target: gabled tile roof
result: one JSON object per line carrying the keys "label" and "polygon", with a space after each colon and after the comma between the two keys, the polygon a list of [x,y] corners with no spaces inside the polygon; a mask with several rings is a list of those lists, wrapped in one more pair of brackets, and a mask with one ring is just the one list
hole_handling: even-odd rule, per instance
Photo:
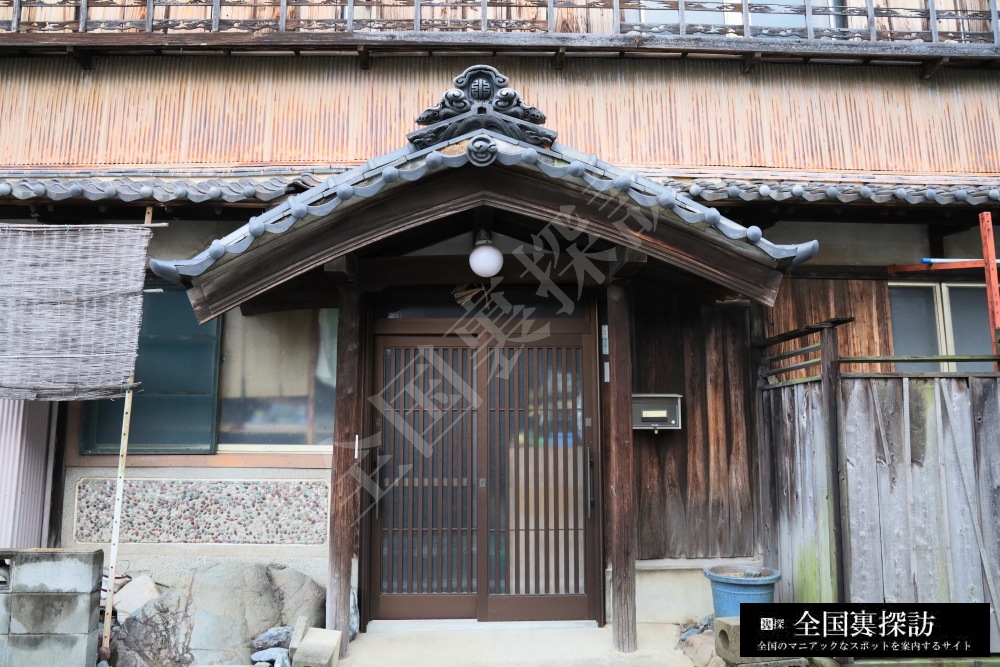
{"label": "gabled tile roof", "polygon": [[334,176],[299,195],[295,195],[225,237],[216,240],[194,258],[180,260],[152,259],[149,267],[159,276],[179,282],[182,276],[198,276],[227,255],[243,254],[264,234],[282,234],[303,220],[322,218],[403,182],[416,183],[430,173],[466,166],[486,167],[494,163],[539,172],[552,180],[617,196],[623,196],[642,209],[669,211],[682,224],[687,223],[712,242],[726,244],[750,256],[757,250],[761,261],[767,260],[779,268],[807,261],[817,253],[819,243],[775,244],[765,240],[759,227],[745,227],[722,216],[718,210],[697,203],[678,190],[556,143],[556,133],[540,126],[546,118],[536,108],[524,104],[517,93],[506,86],[508,79],[492,67],[480,65],[471,67],[454,79],[457,88],[447,91],[439,104],[424,111],[416,122],[427,127],[407,135],[409,143],[401,149],[379,157],[349,171]]}

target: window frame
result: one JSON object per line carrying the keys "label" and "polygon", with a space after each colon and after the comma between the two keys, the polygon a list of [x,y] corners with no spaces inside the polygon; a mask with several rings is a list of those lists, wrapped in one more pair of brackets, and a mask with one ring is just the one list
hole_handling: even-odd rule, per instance
{"label": "window frame", "polygon": [[[130,453],[157,455],[211,455],[217,453],[218,435],[219,388],[222,328],[221,320],[213,320],[214,336],[205,335],[197,337],[166,334],[148,334],[140,330],[138,347],[141,352],[144,340],[175,340],[188,339],[207,340],[213,337],[211,392],[202,396],[211,395],[211,421],[209,441],[195,444],[161,443],[149,444],[136,441],[133,427],[137,414],[134,408],[130,419],[130,436],[128,445]],[[120,439],[114,442],[97,443],[99,418],[98,413],[103,407],[120,399],[89,400],[83,403],[79,452],[83,456],[117,454],[120,450]],[[187,292],[183,287],[166,281],[147,280],[144,285],[144,309],[146,305],[145,300],[155,298],[158,294],[168,292]],[[149,392],[148,396],[172,396],[195,395],[190,392],[168,391]],[[139,353],[137,353],[136,367],[139,363]],[[141,389],[135,396],[143,395]],[[141,383],[143,379],[136,377],[137,381]]]}
{"label": "window frame", "polygon": [[[931,288],[934,297],[935,319],[935,325],[939,354],[944,356],[955,355],[955,345],[950,292],[953,288],[964,289],[973,288],[986,289],[986,282],[950,281],[889,281],[887,285],[889,289],[896,288]],[[961,372],[975,373],[977,371],[958,371],[957,362],[952,361],[938,362],[940,372],[956,373]]]}

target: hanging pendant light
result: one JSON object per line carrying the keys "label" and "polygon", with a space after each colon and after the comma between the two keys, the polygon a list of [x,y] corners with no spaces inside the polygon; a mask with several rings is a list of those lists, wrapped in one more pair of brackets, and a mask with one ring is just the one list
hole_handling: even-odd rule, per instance
{"label": "hanging pendant light", "polygon": [[475,242],[475,246],[469,256],[470,267],[475,274],[481,277],[488,278],[497,275],[503,266],[503,254],[492,244],[490,233],[484,229],[480,229]]}

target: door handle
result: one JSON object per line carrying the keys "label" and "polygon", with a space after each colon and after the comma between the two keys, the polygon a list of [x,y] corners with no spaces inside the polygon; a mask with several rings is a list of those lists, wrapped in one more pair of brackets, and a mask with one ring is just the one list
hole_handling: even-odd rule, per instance
{"label": "door handle", "polygon": [[587,446],[586,453],[587,458],[586,465],[587,487],[587,516],[588,520],[591,518],[593,505],[594,505],[593,488],[593,459],[591,453],[591,448]]}

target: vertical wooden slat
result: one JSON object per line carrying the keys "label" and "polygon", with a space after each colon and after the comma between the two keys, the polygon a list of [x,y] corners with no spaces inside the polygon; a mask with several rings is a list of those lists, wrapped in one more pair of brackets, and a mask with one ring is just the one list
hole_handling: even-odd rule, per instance
{"label": "vertical wooden slat", "polygon": [[155,11],[155,0],[147,0],[146,7],[146,24],[145,28],[146,32],[152,32],[154,23]]}
{"label": "vertical wooden slat", "polygon": [[749,10],[750,0],[741,0],[741,12],[743,35],[745,37],[751,36],[750,17]]}
{"label": "vertical wooden slat", "polygon": [[340,630],[342,634],[340,652],[341,657],[347,656],[349,639],[352,559],[354,555],[359,515],[359,491],[357,478],[349,473],[355,464],[353,448],[346,445],[354,442],[354,436],[361,433],[360,389],[361,385],[361,292],[355,287],[341,287],[340,292],[340,314],[338,322],[337,355],[336,413],[334,431],[334,447],[331,470],[332,490],[329,539],[329,580],[327,594],[327,627]]}
{"label": "vertical wooden slat", "polygon": [[541,521],[540,500],[540,485],[539,474],[540,468],[539,441],[542,437],[542,425],[540,421],[540,405],[539,358],[541,354],[541,349],[531,347],[529,355],[529,379],[532,390],[529,394],[532,405],[532,437],[530,443],[531,469],[531,492],[530,496],[532,503],[531,524],[532,528],[530,545],[532,554],[529,558],[531,562],[531,576],[529,592],[536,594],[540,592],[541,581],[540,552],[540,525]]}
{"label": "vertical wooden slat", "polygon": [[523,384],[523,352],[517,356],[516,363],[512,364],[513,382],[513,411],[515,422],[512,432],[517,434],[517,439],[513,446],[514,456],[514,509],[513,513],[514,541],[513,558],[514,562],[513,593],[518,594],[525,592],[522,583],[522,566],[524,545],[522,520],[523,514],[523,500],[520,495],[523,487],[523,467],[522,463],[524,447],[527,440],[526,433]]}
{"label": "vertical wooden slat", "polygon": [[678,29],[679,35],[683,36],[686,35],[686,25],[685,6],[686,0],[678,0],[678,20],[679,24]]}
{"label": "vertical wooden slat", "polygon": [[[707,439],[709,462],[709,524],[712,528],[709,555],[713,557],[729,552],[729,534],[728,527],[730,519],[729,474],[727,431],[725,408],[726,396],[729,390],[726,384],[725,371],[706,373]],[[705,369],[725,369],[721,336],[722,322],[718,309],[706,309],[703,318],[705,349]]]}
{"label": "vertical wooden slat", "polygon": [[[419,454],[415,447],[407,446],[405,433],[400,442],[404,459],[410,467],[410,483],[406,484],[401,499],[401,517],[403,521],[401,525],[401,568],[400,573],[402,585],[401,590],[405,593],[414,593],[414,535],[413,530],[417,520],[415,513],[417,488],[412,483],[419,475]],[[405,411],[407,425],[412,438],[421,434],[421,417],[412,402],[412,397],[404,389],[416,381],[413,372],[416,362],[411,349],[406,348],[403,353],[400,370],[402,374],[400,381],[401,408]]]}
{"label": "vertical wooden slat", "polygon": [[[815,24],[813,12],[813,0],[804,0],[806,35],[807,39],[814,39],[815,35]],[[831,17],[831,23],[833,23],[833,17]]]}
{"label": "vertical wooden slat", "polygon": [[911,557],[909,469],[910,452],[905,446],[901,409],[903,400],[901,383],[897,380],[870,379],[868,385],[872,400],[873,418],[876,435],[876,477],[878,492],[881,533],[883,584],[884,600],[889,603],[914,603],[913,577],[910,561]]}
{"label": "vertical wooden slat", "polygon": [[88,10],[88,0],[78,0],[79,4],[79,16],[78,31],[81,33],[87,32]]}
{"label": "vertical wooden slat", "polygon": [[[280,0],[279,5],[279,24],[278,29],[281,33],[287,31],[288,8],[288,4],[287,0]],[[350,25],[352,18],[351,6],[348,9],[348,21]],[[348,0],[350,5],[354,0]],[[350,30],[351,26],[347,29]]]}
{"label": "vertical wooden slat", "polygon": [[[19,30],[19,26],[21,10],[21,0],[13,0],[12,5],[11,25],[10,29],[12,33],[17,33]],[[551,7],[552,0],[550,0],[550,5]]]}
{"label": "vertical wooden slat", "polygon": [[943,481],[939,466],[940,444],[938,436],[936,407],[936,380],[910,377],[905,395],[908,406],[908,420],[910,447],[910,474],[912,488],[919,489],[919,493],[914,493],[911,514],[911,530],[915,596],[921,602],[944,603],[950,600],[948,565],[950,548],[947,529]]}
{"label": "vertical wooden slat", "polygon": [[728,389],[725,395],[725,407],[727,415],[727,437],[729,441],[728,482],[727,494],[730,500],[729,543],[729,554],[749,554],[754,552],[757,540],[755,527],[756,511],[754,504],[754,490],[751,485],[748,434],[746,417],[749,412],[747,398],[749,390],[746,350],[748,346],[746,312],[743,308],[728,307],[723,312],[723,351]]}
{"label": "vertical wooden slat", "polygon": [[951,535],[951,553],[953,586],[951,590],[952,602],[981,602],[985,599],[983,593],[982,560],[975,537],[976,529],[973,520],[975,509],[967,484],[974,477],[972,431],[972,417],[965,406],[969,405],[969,393],[965,378],[940,378],[938,382],[938,396],[941,403],[941,419],[944,438],[941,448],[944,459],[944,474],[946,491],[948,524]]}
{"label": "vertical wooden slat", "polygon": [[844,501],[847,471],[845,457],[841,441],[841,386],[840,341],[838,327],[829,326],[820,330],[821,387],[823,414],[822,432],[825,448],[826,478],[830,494],[832,549],[832,566],[835,579],[836,601],[848,602],[846,589],[848,578],[846,567],[846,538],[848,510]]}
{"label": "vertical wooden slat", "polygon": [[540,449],[543,457],[543,474],[541,481],[543,499],[542,525],[543,545],[541,553],[543,561],[543,593],[551,593],[552,541],[551,524],[553,496],[551,475],[552,471],[552,457],[555,435],[551,419],[551,411],[550,404],[552,400],[551,386],[549,380],[553,371],[552,364],[552,359],[554,348],[548,347],[543,350],[543,363],[541,364],[543,401],[541,414],[545,424],[544,441],[544,447]]}
{"label": "vertical wooden slat", "polygon": [[685,383],[686,419],[687,442],[692,444],[687,455],[686,504],[687,513],[686,556],[690,558],[708,557],[712,549],[708,537],[711,530],[709,519],[709,453],[706,445],[708,437],[707,430],[705,377],[707,370],[704,365],[704,342],[701,332],[700,316],[687,317],[682,328],[684,358],[683,362]]}
{"label": "vertical wooden slat", "polygon": [[[448,479],[446,499],[442,509],[445,541],[441,546],[441,572],[442,590],[447,593],[459,593],[458,588],[454,585],[455,575],[454,561],[455,555],[455,517],[451,509],[458,501],[455,496],[462,484],[462,471],[455,468],[455,451],[465,445],[465,415],[467,411],[467,399],[464,395],[460,400],[452,431],[453,435],[448,446],[448,452],[443,458],[443,466]],[[465,351],[459,349],[452,357],[452,369],[451,387],[462,386],[458,383],[462,378],[462,357]]]}
{"label": "vertical wooden slat", "polygon": [[[1000,446],[1000,378],[971,378],[971,404],[975,428],[975,453],[978,464],[976,475],[978,489],[979,521],[983,529],[984,571],[987,592],[994,611],[1000,608],[1000,593],[997,579],[1000,574]],[[995,612],[991,617],[990,632],[990,653],[1000,652],[1000,620]]]}
{"label": "vertical wooden slat", "polygon": [[211,29],[214,33],[219,31],[219,26],[221,10],[221,0],[212,0],[212,12]]}
{"label": "vertical wooden slat", "polygon": [[877,29],[874,10],[874,0],[865,0],[865,2],[869,31],[869,41],[873,42],[877,41]]}
{"label": "vertical wooden slat", "polygon": [[584,446],[583,434],[578,432],[577,425],[583,420],[578,418],[575,402],[572,398],[571,390],[575,383],[574,379],[575,359],[576,351],[571,349],[565,352],[563,362],[562,400],[564,407],[565,432],[572,433],[573,437],[572,448],[568,442],[564,443],[564,454],[561,493],[564,504],[562,517],[564,558],[562,592],[571,593],[571,562],[572,558],[571,535],[574,525],[571,519],[575,496],[575,488],[571,483],[571,470],[574,464],[575,452]]}
{"label": "vertical wooden slat", "polygon": [[421,31],[421,0],[413,0],[414,12],[414,31]]}
{"label": "vertical wooden slat", "polygon": [[608,476],[611,493],[606,502],[611,524],[610,557],[612,568],[612,629],[615,648],[623,652],[634,652],[637,648],[635,594],[635,556],[637,544],[633,466],[631,404],[632,389],[630,316],[627,292],[621,284],[610,284],[602,290],[605,321],[609,329],[609,349],[610,375],[602,393],[602,412],[605,418],[605,445],[608,451]]}
{"label": "vertical wooden slat", "polygon": [[845,470],[850,471],[846,478],[847,520],[848,535],[844,539],[845,559],[850,563],[845,602],[863,602],[883,599],[881,556],[882,551],[878,511],[879,505],[874,453],[877,448],[872,422],[873,407],[865,379],[842,381],[842,443],[844,450]]}
{"label": "vertical wooden slat", "polygon": [[[551,33],[555,31],[555,0],[547,0],[547,31]],[[20,0],[15,0],[15,3],[19,1]]]}
{"label": "vertical wooden slat", "polygon": [[979,551],[973,519],[977,509],[967,483],[974,475],[974,451],[972,439],[972,419],[967,409],[963,409],[969,402],[968,387],[964,378],[940,378],[938,382],[938,398],[940,402],[943,439],[941,448],[948,504],[947,508],[948,526],[951,539],[952,585],[951,590],[952,602],[984,602],[984,592],[982,572],[983,563]]}

